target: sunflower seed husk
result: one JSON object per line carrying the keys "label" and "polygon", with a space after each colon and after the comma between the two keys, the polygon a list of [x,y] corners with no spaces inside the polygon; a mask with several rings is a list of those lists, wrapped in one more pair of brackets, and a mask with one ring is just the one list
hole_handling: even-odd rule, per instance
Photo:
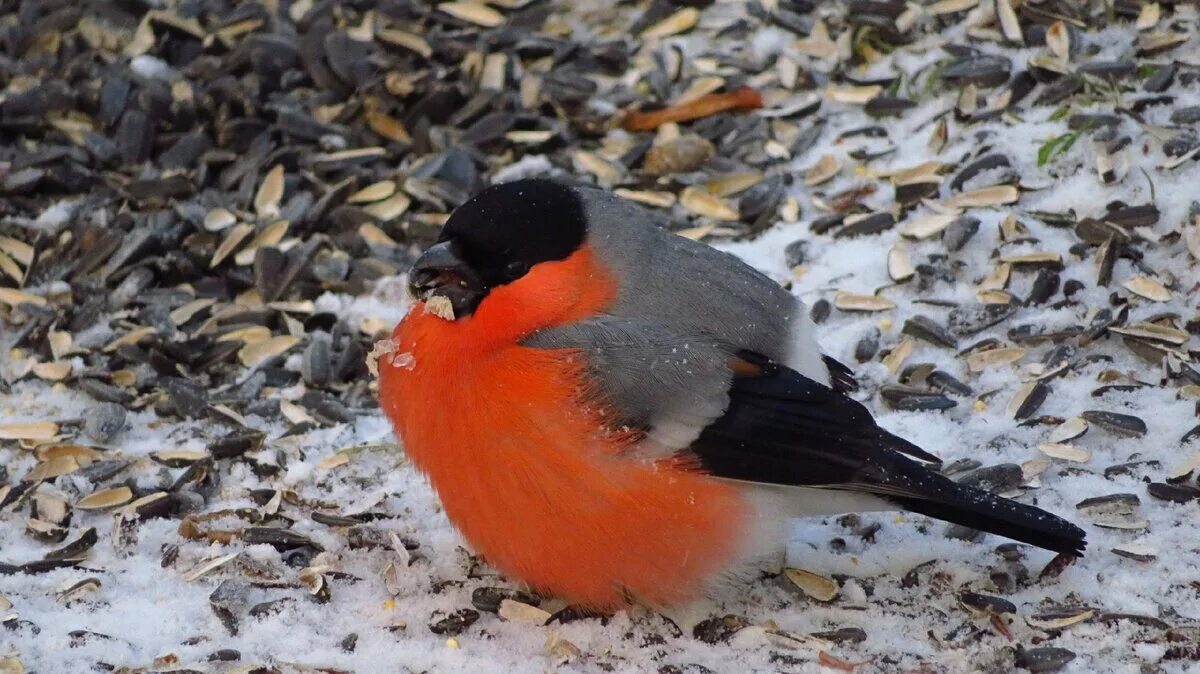
{"label": "sunflower seed husk", "polygon": [[1086,450],[1062,443],[1043,442],[1037,445],[1037,450],[1053,458],[1082,463],[1090,461],[1091,457],[1091,453]]}
{"label": "sunflower seed husk", "polygon": [[1040,407],[1050,392],[1049,386],[1041,379],[1022,385],[1015,393],[1006,406],[1006,412],[1009,418],[1020,420],[1026,419],[1033,415]]}
{"label": "sunflower seed husk", "polygon": [[893,246],[889,251],[887,260],[889,277],[898,283],[907,281],[915,275],[916,271],[909,257],[908,253],[904,248],[897,246]]}
{"label": "sunflower seed husk", "polygon": [[916,239],[927,239],[942,233],[958,218],[954,213],[936,213],[904,221],[899,228],[902,235]]}
{"label": "sunflower seed husk", "polygon": [[1095,610],[1089,609],[1083,609],[1075,611],[1068,611],[1030,615],[1025,617],[1026,623],[1032,627],[1048,631],[1057,631],[1091,620],[1096,614]]}
{"label": "sunflower seed husk", "polygon": [[670,192],[639,190],[632,190],[619,188],[614,190],[614,194],[625,199],[653,207],[669,209],[676,203],[677,198],[675,194]]}
{"label": "sunflower seed husk", "polygon": [[503,14],[481,3],[468,0],[444,2],[437,4],[438,10],[456,18],[481,26],[492,28],[502,25],[505,20]]}
{"label": "sunflower seed husk", "polygon": [[1139,296],[1154,302],[1169,302],[1172,298],[1171,292],[1160,283],[1150,278],[1143,276],[1137,276],[1122,283],[1122,286],[1131,292]]}
{"label": "sunflower seed husk", "polygon": [[535,625],[545,625],[551,617],[550,613],[536,606],[506,598],[501,600],[497,613],[502,618],[508,621],[524,623]]}
{"label": "sunflower seed husk", "polygon": [[967,364],[970,371],[975,373],[982,372],[991,367],[1001,366],[1015,363],[1027,355],[1028,350],[1022,347],[1004,347],[978,351],[967,356]]}
{"label": "sunflower seed husk", "polygon": [[151,452],[149,456],[153,460],[166,466],[174,468],[185,467],[202,460],[208,458],[208,454],[204,452],[185,450],[170,450],[168,451],[159,451]]}
{"label": "sunflower seed husk", "polygon": [[1110,549],[1116,555],[1139,562],[1151,562],[1157,559],[1158,554],[1156,549],[1150,546],[1136,543],[1127,543]]}
{"label": "sunflower seed husk", "polygon": [[915,345],[915,340],[909,338],[905,338],[884,357],[883,363],[890,373],[896,373],[911,354]]}
{"label": "sunflower seed husk", "polygon": [[246,367],[255,367],[269,360],[277,357],[285,353],[294,347],[300,342],[300,338],[294,336],[284,335],[269,338],[246,344],[238,353],[238,359]]}
{"label": "sunflower seed husk", "polygon": [[48,561],[77,561],[86,559],[92,549],[98,541],[98,535],[95,528],[87,528],[75,540],[62,547],[47,553],[43,558]]}
{"label": "sunflower seed husk", "polygon": [[831,85],[825,89],[825,96],[831,100],[840,103],[863,105],[880,94],[883,88],[878,85],[852,86],[835,86]]}
{"label": "sunflower seed husk", "polygon": [[51,440],[58,436],[59,430],[58,424],[51,422],[30,422],[28,423],[14,423],[0,424],[0,440]]}
{"label": "sunflower seed husk", "polygon": [[834,306],[843,311],[870,312],[887,311],[895,308],[896,304],[886,297],[875,295],[863,295],[839,290],[835,297]]}
{"label": "sunflower seed husk", "polygon": [[1055,428],[1051,432],[1047,437],[1047,442],[1054,443],[1064,443],[1082,436],[1088,431],[1088,423],[1085,418],[1077,416],[1069,419],[1065,421]]}
{"label": "sunflower seed husk", "polygon": [[736,221],[739,217],[738,212],[731,207],[718,197],[697,186],[691,186],[684,189],[679,198],[679,203],[686,209],[694,214],[717,221]]}
{"label": "sunflower seed husk", "polygon": [[128,503],[134,495],[128,486],[123,486],[95,492],[81,499],[75,504],[75,508],[82,510],[96,510],[114,508]]}
{"label": "sunflower seed husk", "polygon": [[947,208],[964,208],[996,206],[1014,203],[1018,200],[1020,194],[1017,188],[1011,185],[998,185],[1000,186],[986,187],[957,194],[942,202],[943,206]]}
{"label": "sunflower seed husk", "polygon": [[55,544],[60,543],[66,539],[70,532],[68,528],[63,525],[34,518],[29,518],[26,522],[26,533],[40,542],[51,544]]}
{"label": "sunflower seed husk", "polygon": [[58,456],[46,460],[39,463],[21,478],[25,482],[34,483],[46,480],[50,480],[73,473],[81,467],[79,462],[73,456]]}
{"label": "sunflower seed husk", "polygon": [[837,583],[831,579],[806,570],[794,568],[785,568],[784,573],[788,580],[806,595],[821,602],[830,602],[838,595],[839,588]]}
{"label": "sunflower seed husk", "polygon": [[710,141],[696,134],[685,134],[664,143],[654,145],[647,151],[643,164],[643,171],[649,176],[663,176],[690,171],[697,168],[713,156],[716,150]]}
{"label": "sunflower seed husk", "polygon": [[185,582],[193,582],[226,565],[240,556],[241,552],[236,552],[211,559],[198,565],[183,575],[182,578]]}
{"label": "sunflower seed husk", "polygon": [[837,157],[828,154],[822,156],[817,162],[805,172],[804,181],[806,186],[812,187],[823,184],[837,176],[841,169],[841,164]]}

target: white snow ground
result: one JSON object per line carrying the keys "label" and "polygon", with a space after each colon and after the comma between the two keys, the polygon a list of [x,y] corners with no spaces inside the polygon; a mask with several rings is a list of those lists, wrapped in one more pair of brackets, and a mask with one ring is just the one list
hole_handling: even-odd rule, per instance
{"label": "white snow ground", "polygon": [[[384,418],[368,414],[354,422],[274,443],[289,465],[283,478],[265,482],[241,467],[228,476],[208,510],[252,506],[247,490],[260,487],[288,488],[302,499],[335,501],[343,513],[381,509],[403,515],[377,524],[420,541],[420,558],[398,574],[398,594],[391,597],[381,573],[396,555],[384,550],[349,550],[342,535],[309,519],[304,509],[286,504],[282,510],[300,518],[295,528],[325,546],[336,568],[361,580],[334,580],[329,603],[311,602],[302,589],[252,590],[244,601],[238,635],[229,635],[208,604],[222,570],[188,583],[181,576],[207,558],[238,552],[245,561],[278,559],[268,546],[181,544],[175,563],[162,567],[163,549],[181,543],[177,520],[152,520],[141,528],[136,544],[120,554],[111,546],[111,515],[77,512],[75,522],[97,527],[101,541],[84,566],[36,575],[0,575],[0,593],[19,617],[0,631],[0,655],[19,655],[27,671],[47,673],[99,671],[99,663],[132,669],[226,671],[270,665],[281,671],[435,672],[695,672],[818,671],[817,648],[787,648],[751,627],[724,644],[710,645],[673,633],[662,619],[633,612],[550,627],[507,622],[490,613],[453,641],[429,632],[430,615],[469,607],[472,588],[506,584],[495,578],[467,578],[468,556],[422,478],[392,449],[365,449],[332,469],[321,464],[335,452],[393,441]],[[1198,423],[1195,400],[1181,398],[1174,384],[1093,398],[1102,369],[1157,385],[1160,374],[1111,337],[1085,351],[1113,357],[1058,378],[1040,413],[1068,417],[1092,408],[1139,415],[1150,429],[1142,439],[1119,438],[1095,428],[1075,443],[1093,454],[1086,463],[1055,461],[1023,499],[1069,517],[1088,529],[1089,555],[1056,578],[1004,593],[992,588],[989,571],[1002,566],[994,536],[967,543],[943,537],[943,524],[892,514],[864,514],[862,522],[882,525],[870,544],[830,518],[796,523],[788,563],[825,575],[846,576],[838,598],[827,604],[805,598],[781,580],[766,580],[725,596],[721,609],[795,634],[859,626],[867,633],[863,643],[828,645],[828,653],[851,662],[869,662],[858,671],[971,671],[1007,667],[1006,649],[1052,644],[1078,654],[1062,672],[1194,671],[1195,662],[1164,660],[1169,645],[1160,629],[1128,619],[1086,621],[1056,634],[1029,626],[1024,619],[1053,605],[1087,606],[1102,612],[1154,617],[1177,627],[1200,623],[1200,503],[1173,504],[1148,497],[1145,482],[1158,480],[1200,448],[1181,446],[1180,437]],[[1163,216],[1142,235],[1152,241],[1185,225],[1189,204],[1200,195],[1200,163],[1160,172],[1160,146],[1128,119],[1122,129],[1135,137],[1127,154],[1132,167],[1114,187],[1098,184],[1084,140],[1045,169],[1035,165],[1038,145],[1066,129],[1045,107],[968,128],[951,123],[951,143],[939,158],[952,162],[983,141],[1007,152],[1027,182],[1047,188],[1025,194],[1017,208],[974,210],[983,223],[979,233],[955,259],[965,263],[978,281],[993,265],[999,222],[1008,212],[1073,209],[1081,216],[1099,214],[1106,202],[1156,203]],[[1005,415],[1005,404],[1023,381],[1019,365],[971,375],[953,352],[918,342],[908,363],[931,362],[991,397],[979,410],[966,398],[948,412],[890,412],[871,394],[868,404],[883,426],[950,460],[973,457],[986,465],[1035,459],[1048,427],[1023,427]],[[810,238],[806,223],[814,216],[809,190],[796,186],[803,222],[777,225],[755,241],[723,246],[793,288],[810,303],[840,288],[868,293],[889,284],[884,261],[899,232],[846,240],[814,235],[802,275],[785,268],[783,246],[798,238]],[[1063,277],[1086,281],[1081,307],[1030,310],[977,336],[1001,338],[1015,323],[1087,324],[1085,307],[1098,308],[1135,272],[1129,260],[1119,260],[1110,288],[1095,288],[1092,266],[1071,257],[1072,234],[1023,216],[1040,243],[1027,247],[1060,252],[1069,263]],[[904,319],[919,313],[941,320],[947,309],[913,303],[915,288],[900,286],[883,291],[899,308],[882,314],[833,313],[818,333],[829,354],[852,364],[855,342],[872,327],[881,327],[883,349],[896,345]],[[1188,321],[1197,316],[1196,263],[1179,241],[1145,245],[1148,266],[1175,274],[1171,302],[1131,301],[1134,320],[1172,311]],[[162,449],[201,449],[211,437],[205,423],[175,423],[144,412],[131,416],[112,448],[135,458]],[[83,396],[24,380],[0,400],[0,423],[76,418],[91,402]],[[1085,498],[1120,492],[1139,494],[1145,530],[1105,529],[1075,514],[1074,505]],[[929,128],[907,128],[954,103],[946,93],[888,128],[901,147],[883,166],[908,167],[933,158],[926,145]],[[963,588],[1006,597],[1018,606],[1010,639],[959,607],[954,594]],[[802,170],[826,152],[844,158],[849,146],[834,143],[840,130],[870,123],[856,107],[827,102],[822,112],[829,124],[817,146],[794,162]],[[388,279],[372,297],[325,299],[342,311],[395,321],[405,310],[400,279]],[[0,512],[0,560],[13,563],[40,558],[49,548],[23,534],[24,514]],[[1131,56],[1132,27],[1113,31],[1098,59]],[[855,367],[868,393],[894,378],[877,362]],[[0,463],[17,476],[35,461],[8,443],[0,448]],[[281,597],[296,599],[277,613],[258,619],[244,616],[248,605]],[[100,580],[99,588],[64,604],[54,593],[90,576]],[[1140,562],[1117,556],[1112,547],[1140,543],[1157,552],[1155,561]],[[1161,465],[1106,479],[1104,467],[1131,460],[1158,461]],[[876,67],[915,70],[930,58],[901,52]],[[581,654],[570,659],[546,654],[552,637],[571,641]],[[914,261],[943,249],[937,238],[906,244]],[[939,288],[941,299],[971,300],[975,289],[966,283]],[[912,589],[901,587],[902,576],[927,560],[938,560]],[[863,179],[848,170],[820,192],[834,193]],[[1051,555],[1030,549],[1024,563],[1035,576]],[[239,663],[205,662],[218,649],[237,649]],[[1015,274],[1011,291],[1024,297],[1032,274]],[[777,34],[754,44],[760,50],[788,49]],[[68,477],[56,485],[66,494],[91,488]],[[1182,91],[1177,105],[1200,103],[1200,90]],[[867,201],[884,207],[892,202],[886,188]],[[1020,364],[1036,362],[1048,347],[1039,345]],[[277,439],[283,428],[250,418]],[[1173,56],[1196,62],[1196,51],[1183,48]],[[350,633],[359,635],[352,653],[341,645]],[[79,629],[108,636],[72,637]],[[831,549],[832,538],[844,539],[844,549]]]}

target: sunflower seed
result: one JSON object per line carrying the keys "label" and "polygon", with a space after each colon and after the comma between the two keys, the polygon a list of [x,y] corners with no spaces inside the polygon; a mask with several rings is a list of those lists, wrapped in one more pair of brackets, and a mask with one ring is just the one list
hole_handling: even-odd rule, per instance
{"label": "sunflower seed", "polygon": [[1034,673],[1051,672],[1060,670],[1076,658],[1076,654],[1068,649],[1059,647],[1051,647],[1046,646],[1018,651],[1015,662],[1016,666]]}
{"label": "sunflower seed", "polygon": [[1082,412],[1081,417],[1088,422],[1115,434],[1126,437],[1140,437],[1146,434],[1147,430],[1145,422],[1135,416],[1095,410]]}
{"label": "sunflower seed", "polygon": [[695,169],[712,157],[715,152],[713,145],[706,139],[695,134],[684,134],[670,141],[652,147],[647,151],[642,170],[649,176],[662,176],[685,172]]}
{"label": "sunflower seed", "polygon": [[950,312],[948,319],[948,329],[953,336],[960,337],[976,334],[1009,318],[1017,309],[1016,304],[982,304],[957,307]]}
{"label": "sunflower seed", "polygon": [[893,409],[907,411],[932,411],[949,409],[957,406],[957,402],[937,392],[897,385],[888,385],[880,388],[880,396],[889,407]]}
{"label": "sunflower seed", "polygon": [[435,634],[446,636],[455,636],[461,634],[479,619],[479,613],[471,609],[461,609],[429,624],[429,630]]}
{"label": "sunflower seed", "polygon": [[958,600],[961,606],[973,613],[987,615],[1007,615],[1016,613],[1016,606],[1011,602],[1003,598],[973,592],[965,591],[958,594]]}
{"label": "sunflower seed", "polygon": [[902,333],[938,346],[943,346],[947,348],[956,348],[957,340],[942,326],[925,316],[918,315],[906,321],[901,331]]}
{"label": "sunflower seed", "polygon": [[84,432],[95,441],[101,443],[109,442],[124,426],[126,421],[126,411],[124,406],[114,403],[101,403],[87,410],[84,416]]}
{"label": "sunflower seed", "polygon": [[1179,503],[1187,503],[1200,499],[1200,490],[1194,486],[1190,485],[1159,483],[1148,484],[1147,489],[1148,493],[1155,499]]}

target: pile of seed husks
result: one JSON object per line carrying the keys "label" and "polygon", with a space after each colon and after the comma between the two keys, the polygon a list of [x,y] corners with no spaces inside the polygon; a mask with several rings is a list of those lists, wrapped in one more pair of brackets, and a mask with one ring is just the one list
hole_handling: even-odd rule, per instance
{"label": "pile of seed husks", "polygon": [[[1200,659],[1200,487],[1198,262],[1200,248],[1200,16],[1195,3],[1043,0],[792,1],[348,0],[0,0],[0,671],[573,671],[1010,671],[1185,671]],[[856,369],[864,398],[886,427],[943,456],[948,475],[1067,515],[1089,529],[1089,557],[1064,570],[1043,552],[919,518],[866,514],[799,524],[786,572],[726,595],[694,628],[642,610],[592,617],[501,579],[462,548],[425,484],[405,462],[377,408],[367,354],[407,308],[399,276],[452,210],[481,187],[531,175],[597,185],[644,205],[676,232],[735,251],[808,301],[827,350]]]}

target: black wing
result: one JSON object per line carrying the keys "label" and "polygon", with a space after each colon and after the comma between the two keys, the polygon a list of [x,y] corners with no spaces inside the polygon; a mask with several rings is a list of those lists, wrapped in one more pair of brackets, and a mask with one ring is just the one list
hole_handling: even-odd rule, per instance
{"label": "black wing", "polygon": [[1075,526],[1044,511],[959,484],[909,458],[935,463],[937,458],[878,427],[864,406],[847,396],[757,354],[742,352],[737,355],[746,363],[735,370],[726,413],[708,426],[690,448],[706,470],[723,478],[762,483],[847,490],[880,496],[901,508],[1013,538],[1060,552],[1078,555],[1084,546],[1084,533]]}
{"label": "black wing", "polygon": [[844,364],[828,356],[821,356],[828,370],[832,387],[836,392],[844,393],[855,392],[858,388],[858,384],[851,369]]}

